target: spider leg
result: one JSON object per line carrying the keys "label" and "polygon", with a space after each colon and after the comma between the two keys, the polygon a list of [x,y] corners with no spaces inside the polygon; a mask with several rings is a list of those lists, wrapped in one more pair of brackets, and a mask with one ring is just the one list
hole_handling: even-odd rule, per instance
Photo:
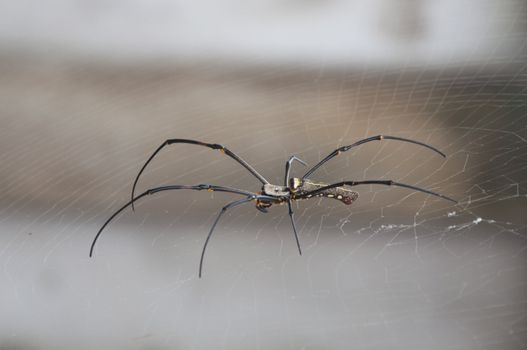
{"label": "spider leg", "polygon": [[187,139],[168,139],[160,145],[148,159],[139,172],[134,181],[132,190],[131,197],[132,210],[134,210],[134,195],[136,186],[139,178],[147,166],[152,160],[165,146],[177,143],[181,143],[197,145],[219,150],[233,159],[244,167],[260,181],[264,184],[268,184],[269,182],[251,166],[244,160],[222,145],[206,143],[199,141]]}
{"label": "spider leg", "polygon": [[345,181],[325,186],[309,192],[304,193],[296,198],[298,199],[302,199],[313,196],[320,193],[332,188],[346,186],[352,187],[353,186],[372,184],[378,185],[395,186],[401,187],[429,194],[452,202],[457,203],[457,201],[448,197],[429,190],[418,187],[397,182],[390,180],[365,180],[363,181]]}
{"label": "spider leg", "polygon": [[233,193],[248,196],[252,196],[257,195],[253,193],[233,188],[227,187],[210,185],[206,184],[202,184],[193,186],[183,185],[177,185],[163,186],[150,189],[142,193],[131,200],[111,215],[99,230],[94,239],[91,245],[90,252],[89,256],[92,257],[94,249],[96,242],[104,229],[116,216],[129,206],[133,204],[133,202],[147,195],[151,195],[159,192],[171,190],[179,190],[183,189],[194,190],[203,190],[212,191]]}
{"label": "spider leg", "polygon": [[256,196],[253,196],[232,202],[224,206],[221,210],[219,214],[216,218],[208,234],[203,247],[200,260],[199,269],[199,273],[198,275],[200,279],[202,275],[202,269],[205,252],[210,238],[219,220],[226,211],[231,208],[251,201],[256,198]]}
{"label": "spider leg", "polygon": [[434,147],[421,142],[404,138],[394,136],[382,135],[374,136],[360,140],[350,145],[340,147],[331,153],[318,163],[310,169],[308,171],[302,178],[303,179],[307,178],[321,166],[328,161],[338,155],[342,152],[345,152],[352,148],[372,141],[393,140],[411,143],[425,147],[433,151],[446,158],[445,154]]}
{"label": "spider leg", "polygon": [[200,279],[202,275],[202,270],[204,257],[207,246],[210,238],[217,224],[224,213],[229,209],[242,204],[255,200],[262,199],[271,201],[275,201],[276,198],[269,196],[253,194],[248,197],[247,198],[231,202],[223,207],[215,220],[208,234],[203,247],[201,256],[200,260],[199,271],[198,275]]}
{"label": "spider leg", "polygon": [[307,166],[307,163],[306,163],[297,157],[295,156],[291,156],[289,160],[286,163],[286,168],[285,175],[284,186],[288,187],[289,185],[289,178],[290,170],[292,162],[296,160],[297,161],[305,166]]}
{"label": "spider leg", "polygon": [[296,227],[294,219],[294,212],[292,208],[292,202],[290,198],[288,201],[288,204],[289,214],[293,228],[294,233],[298,249],[300,255],[302,255],[302,253],[300,245]]}

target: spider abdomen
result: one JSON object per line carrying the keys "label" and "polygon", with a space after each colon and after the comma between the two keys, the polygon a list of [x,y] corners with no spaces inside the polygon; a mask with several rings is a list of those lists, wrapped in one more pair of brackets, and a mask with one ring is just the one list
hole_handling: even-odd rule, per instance
{"label": "spider abdomen", "polygon": [[293,198],[297,196],[301,196],[309,192],[318,191],[305,197],[307,199],[314,197],[323,197],[336,199],[342,202],[347,205],[351,204],[358,199],[359,195],[357,192],[347,189],[343,187],[337,187],[325,189],[326,190],[316,191],[329,185],[328,184],[320,183],[315,183],[309,180],[303,180],[299,186],[295,190]]}

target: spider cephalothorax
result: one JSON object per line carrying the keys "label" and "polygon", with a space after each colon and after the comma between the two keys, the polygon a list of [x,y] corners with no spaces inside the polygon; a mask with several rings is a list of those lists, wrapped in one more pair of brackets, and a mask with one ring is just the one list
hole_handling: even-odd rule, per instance
{"label": "spider cephalothorax", "polygon": [[[213,224],[206,238],[201,255],[198,274],[201,278],[204,255],[210,238],[219,220],[225,211],[236,206],[254,201],[257,209],[265,213],[274,204],[288,204],[289,213],[299,253],[302,254],[294,218],[294,212],[292,208],[292,201],[305,200],[315,197],[324,197],[338,200],[347,205],[353,204],[358,198],[359,194],[346,187],[362,185],[377,185],[396,186],[418,191],[454,202],[457,202],[450,198],[422,188],[389,180],[376,180],[344,181],[332,184],[328,184],[311,181],[308,177],[326,162],[338,155],[352,148],[371,141],[390,140],[402,141],[419,145],[430,149],[444,157],[446,156],[435,148],[421,142],[394,136],[379,135],[360,140],[350,145],[343,146],[335,150],[311,168],[300,178],[289,178],[292,161],[297,161],[306,166],[308,165],[294,155],[286,163],[284,186],[270,184],[267,180],[245,161],[225,147],[220,145],[185,139],[170,139],[161,144],[154,153],[150,156],[137,175],[134,182],[130,201],[110,216],[97,233],[90,248],[90,257],[92,256],[96,241],[109,222],[130,205],[134,210],[134,202],[147,195],[151,195],[162,191],[187,189],[188,190],[202,190],[232,193],[242,195],[243,198],[229,203],[223,207]],[[219,151],[233,159],[245,168],[262,183],[262,191],[257,193],[229,187],[205,184],[193,185],[171,185],[152,188],[134,197],[136,186],[140,176],[146,167],[159,151],[166,146],[177,143],[190,144],[207,147]]]}

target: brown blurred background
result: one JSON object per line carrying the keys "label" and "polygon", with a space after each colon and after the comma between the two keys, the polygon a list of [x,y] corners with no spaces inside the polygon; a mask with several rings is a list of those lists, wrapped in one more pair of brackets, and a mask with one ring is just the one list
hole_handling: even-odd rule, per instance
{"label": "brown blurred background", "polygon": [[[153,349],[260,348],[297,349],[391,348],[404,349],[519,349],[527,347],[526,233],[527,98],[526,12],[522,1],[447,1],[436,4],[424,1],[233,2],[194,4],[185,1],[125,2],[51,1],[45,5],[29,0],[3,5],[0,33],[0,317],[0,349],[113,348]],[[220,208],[238,196],[203,192],[162,193],[142,201],[135,212],[126,211],[109,226],[97,244],[95,258],[87,258],[91,241],[104,220],[128,200],[133,179],[148,156],[167,138],[188,138],[222,144],[239,154],[274,183],[282,184],[285,161],[293,154],[312,165],[338,147],[378,133],[417,139],[437,147],[449,155],[446,160],[424,149],[391,141],[369,143],[330,162],[312,176],[318,181],[389,179],[428,188],[459,200],[457,205],[406,190],[368,186],[357,188],[361,198],[350,207],[328,199],[306,201],[294,206],[304,254],[298,257],[286,207],[274,207],[265,215],[250,206],[236,208],[222,219],[209,246],[202,279],[197,278],[199,255],[206,235]],[[139,183],[139,191],[159,185],[212,183],[257,191],[260,183],[234,161],[208,149],[180,144],[166,149],[154,160]],[[302,175],[302,165],[295,164],[293,174]]]}

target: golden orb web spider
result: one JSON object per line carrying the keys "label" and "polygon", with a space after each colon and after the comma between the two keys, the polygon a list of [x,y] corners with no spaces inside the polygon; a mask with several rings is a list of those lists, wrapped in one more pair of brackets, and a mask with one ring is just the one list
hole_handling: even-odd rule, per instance
{"label": "golden orb web spider", "polygon": [[[134,211],[134,202],[148,195],[171,190],[203,190],[239,194],[245,198],[231,202],[224,206],[215,220],[207,236],[202,249],[198,275],[201,279],[205,252],[212,234],[221,217],[229,209],[253,201],[259,211],[266,213],[273,204],[287,204],[294,234],[299,254],[302,254],[294,218],[294,213],[292,207],[292,201],[309,199],[315,197],[324,197],[337,199],[348,206],[358,199],[358,193],[347,188],[362,185],[377,185],[396,186],[429,194],[456,203],[458,202],[448,197],[423,188],[388,180],[378,180],[344,181],[332,184],[313,182],[307,178],[325,163],[340,154],[360,145],[373,141],[394,140],[415,144],[429,149],[446,158],[445,154],[433,147],[422,142],[394,136],[377,135],[360,140],[350,145],[340,147],[332,152],[311,168],[300,178],[289,178],[291,165],[295,160],[307,167],[307,164],[295,156],[291,156],[285,165],[285,174],[283,186],[271,184],[248,163],[224,146],[217,144],[213,144],[187,139],[169,139],[162,143],[148,159],[139,172],[134,181],[130,201],[111,215],[98,231],[91,245],[89,256],[92,257],[96,242],[104,229],[116,216],[130,205]],[[263,184],[260,192],[252,192],[234,188],[207,184],[191,185],[170,185],[152,188],[134,197],[136,185],[141,175],[147,166],[152,160],[165,146],[178,143],[189,144],[208,147],[219,151],[233,159],[245,168]]]}

